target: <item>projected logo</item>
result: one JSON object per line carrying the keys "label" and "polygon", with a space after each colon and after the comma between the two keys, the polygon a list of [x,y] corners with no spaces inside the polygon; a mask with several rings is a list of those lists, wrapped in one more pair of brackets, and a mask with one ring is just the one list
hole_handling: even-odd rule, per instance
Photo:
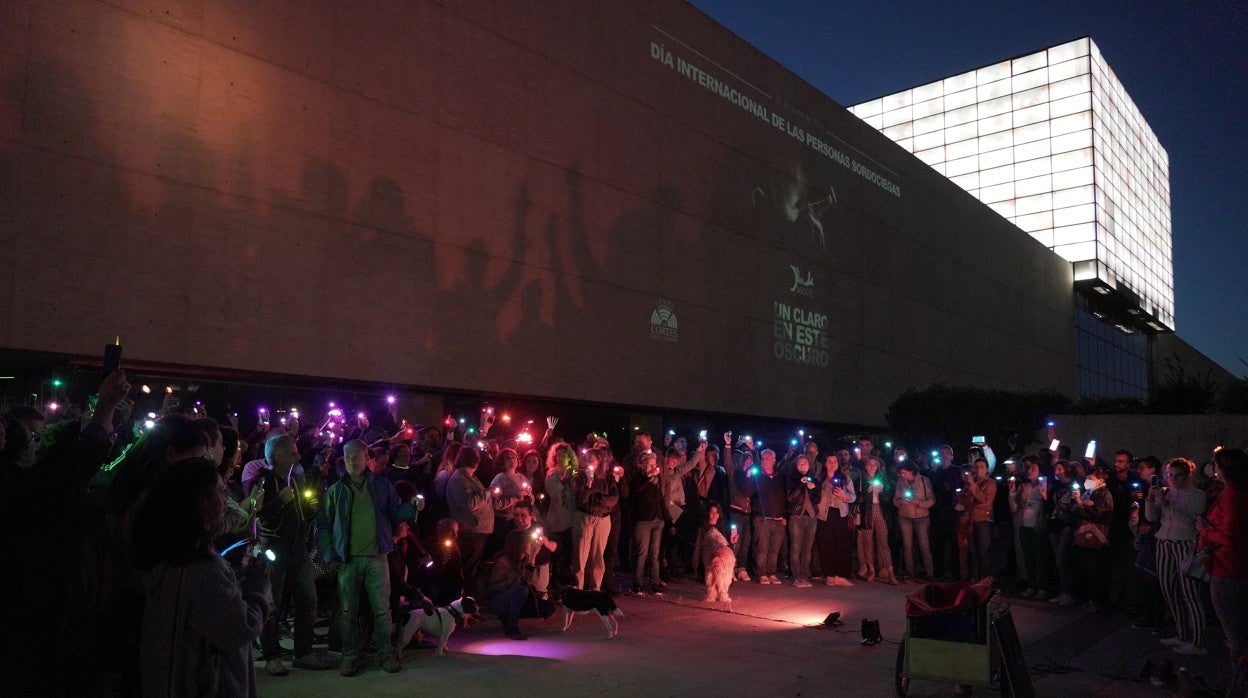
{"label": "projected logo", "polygon": [[813,272],[807,271],[804,279],[798,266],[794,265],[790,265],[793,275],[793,282],[789,292],[810,298],[814,298],[814,289]]}
{"label": "projected logo", "polygon": [[669,342],[676,342],[678,338],[678,322],[671,303],[665,300],[660,300],[651,315],[651,321],[650,334],[652,339]]}

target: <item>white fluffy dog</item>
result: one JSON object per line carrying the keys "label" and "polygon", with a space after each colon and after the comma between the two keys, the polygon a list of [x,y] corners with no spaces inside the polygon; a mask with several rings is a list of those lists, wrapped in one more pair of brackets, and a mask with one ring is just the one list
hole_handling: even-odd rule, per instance
{"label": "white fluffy dog", "polygon": [[471,596],[465,596],[444,607],[436,607],[432,616],[419,608],[410,611],[409,616],[402,629],[399,643],[395,646],[401,651],[417,633],[436,637],[438,642],[437,656],[445,656],[446,645],[449,637],[459,625],[467,626],[467,619],[472,617],[478,610],[478,603]]}
{"label": "white fluffy dog", "polygon": [[711,563],[705,574],[706,597],[703,601],[710,602],[721,601],[731,606],[732,599],[729,595],[729,588],[733,581],[736,562],[735,554],[730,546],[720,546],[714,553]]}

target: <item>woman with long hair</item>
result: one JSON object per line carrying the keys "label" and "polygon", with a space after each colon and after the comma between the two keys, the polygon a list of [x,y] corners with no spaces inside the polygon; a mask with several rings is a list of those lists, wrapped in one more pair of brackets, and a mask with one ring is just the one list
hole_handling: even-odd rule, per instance
{"label": "woman with long hair", "polygon": [[852,574],[853,531],[851,529],[849,505],[857,501],[852,480],[843,473],[838,455],[829,453],[824,460],[824,476],[818,510],[815,543],[822,571],[827,575],[827,586],[854,586],[850,578]]}
{"label": "woman with long hair", "polygon": [[134,546],[136,563],[143,572],[145,598],[141,638],[142,688],[145,695],[257,696],[251,645],[260,632],[269,609],[269,580],[267,563],[252,560],[241,583],[212,545],[213,535],[221,529],[226,508],[226,488],[217,471],[218,464],[206,458],[190,458],[158,471],[134,519]]}
{"label": "woman with long hair", "polygon": [[1184,564],[1194,553],[1197,535],[1196,518],[1205,512],[1206,499],[1204,491],[1191,485],[1191,477],[1195,467],[1189,460],[1175,457],[1164,468],[1165,486],[1150,488],[1145,511],[1148,520],[1160,523],[1155,535],[1158,576],[1164,598],[1176,626],[1176,636],[1162,640],[1162,644],[1172,647],[1180,654],[1197,655],[1208,654],[1203,645],[1204,611],[1202,605],[1200,583],[1182,573]]}

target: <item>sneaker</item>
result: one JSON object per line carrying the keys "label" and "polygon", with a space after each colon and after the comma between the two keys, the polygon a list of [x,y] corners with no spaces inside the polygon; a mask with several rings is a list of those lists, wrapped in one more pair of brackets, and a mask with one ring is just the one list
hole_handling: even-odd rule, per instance
{"label": "sneaker", "polygon": [[844,577],[837,576],[832,578],[832,582],[833,582],[835,586],[846,587],[851,587],[855,584],[850,580]]}
{"label": "sneaker", "polygon": [[358,659],[352,659],[344,658],[340,666],[339,672],[342,677],[351,677],[356,676],[359,672],[360,668]]}
{"label": "sneaker", "polygon": [[279,657],[274,657],[267,660],[265,668],[266,673],[271,676],[285,676],[289,673],[289,669],[285,662]]}
{"label": "sneaker", "polygon": [[737,579],[740,581],[747,582],[752,581],[750,576],[746,570],[743,568],[737,571]]}
{"label": "sneaker", "polygon": [[1204,656],[1208,655],[1208,650],[1191,643],[1185,643],[1181,645],[1174,647],[1174,651],[1180,654],[1192,656]]}
{"label": "sneaker", "polygon": [[1076,604],[1077,600],[1068,594],[1064,593],[1049,600],[1049,602],[1060,606],[1070,606]]}
{"label": "sneaker", "polygon": [[649,596],[658,597],[662,597],[664,594],[662,587],[656,586],[649,594]]}
{"label": "sneaker", "polygon": [[401,669],[401,664],[396,655],[394,654],[387,654],[380,659],[379,666],[387,673],[398,673]]}
{"label": "sneaker", "polygon": [[767,585],[771,584],[770,578],[766,575],[760,575],[758,581],[759,584],[763,585]]}
{"label": "sneaker", "polygon": [[797,588],[812,588],[812,583],[803,578],[794,579],[793,586]]}
{"label": "sneaker", "polygon": [[296,668],[311,670],[323,670],[329,668],[329,661],[324,657],[315,653],[311,653],[301,657],[297,657],[291,665]]}
{"label": "sneaker", "polygon": [[1190,644],[1176,636],[1163,639],[1160,642],[1162,645],[1175,648]]}
{"label": "sneaker", "polygon": [[769,575],[769,583],[778,585],[782,583],[779,578],[775,575]]}
{"label": "sneaker", "polygon": [[839,578],[832,576],[828,576],[825,581],[827,586],[836,586],[836,580]]}
{"label": "sneaker", "polygon": [[1039,592],[1033,588],[1029,588],[1021,592],[1020,596],[1024,598],[1031,598],[1035,597]]}

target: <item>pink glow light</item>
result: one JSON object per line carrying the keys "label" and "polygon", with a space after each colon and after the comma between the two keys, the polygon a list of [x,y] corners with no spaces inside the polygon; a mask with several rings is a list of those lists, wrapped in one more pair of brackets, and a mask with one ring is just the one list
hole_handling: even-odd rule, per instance
{"label": "pink glow light", "polygon": [[542,658],[557,660],[568,660],[576,658],[584,654],[584,648],[581,642],[565,642],[531,637],[525,641],[514,641],[503,638],[476,641],[459,648],[460,652],[491,656],[520,656]]}

